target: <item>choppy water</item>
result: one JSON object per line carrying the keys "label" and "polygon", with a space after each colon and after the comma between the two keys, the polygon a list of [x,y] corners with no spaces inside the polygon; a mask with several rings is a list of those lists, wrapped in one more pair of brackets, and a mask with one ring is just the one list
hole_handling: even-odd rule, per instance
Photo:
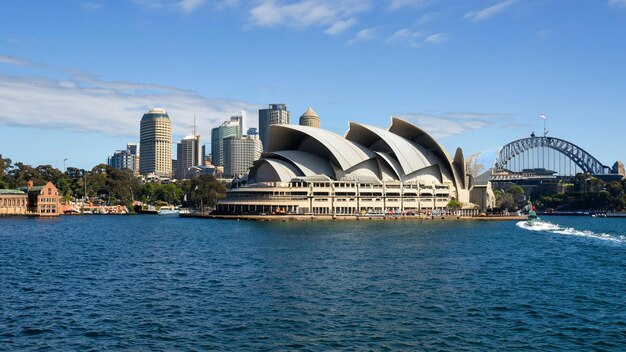
{"label": "choppy water", "polygon": [[624,351],[626,342],[626,219],[550,218],[557,230],[528,231],[512,222],[296,222],[278,223],[217,221],[151,216],[113,217],[95,216],[52,219],[0,218],[0,350],[166,350],[267,350],[335,350],[550,351],[569,350]]}

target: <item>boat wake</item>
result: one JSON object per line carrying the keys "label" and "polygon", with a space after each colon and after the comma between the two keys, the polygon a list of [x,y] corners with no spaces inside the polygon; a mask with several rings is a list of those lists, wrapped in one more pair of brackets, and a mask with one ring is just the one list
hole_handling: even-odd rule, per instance
{"label": "boat wake", "polygon": [[516,224],[517,227],[527,230],[574,236],[589,238],[613,242],[622,244],[626,244],[626,236],[622,235],[603,233],[598,233],[587,230],[578,230],[574,228],[564,227],[544,221],[537,221],[533,226],[529,225],[527,221],[521,221]]}

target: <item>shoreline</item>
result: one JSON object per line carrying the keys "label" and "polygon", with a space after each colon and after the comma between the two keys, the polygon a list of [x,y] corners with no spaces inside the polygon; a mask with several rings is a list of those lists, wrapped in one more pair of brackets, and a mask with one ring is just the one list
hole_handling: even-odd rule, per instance
{"label": "shoreline", "polygon": [[386,216],[369,216],[363,215],[359,216],[351,215],[258,215],[221,215],[199,214],[180,214],[180,218],[191,218],[212,219],[237,221],[241,220],[252,221],[278,221],[282,222],[291,221],[362,221],[360,220],[373,221],[381,220],[390,221],[433,221],[437,220],[452,221],[515,221],[526,220],[526,216],[490,216],[476,217],[444,216],[431,217],[421,216],[396,216],[392,215]]}

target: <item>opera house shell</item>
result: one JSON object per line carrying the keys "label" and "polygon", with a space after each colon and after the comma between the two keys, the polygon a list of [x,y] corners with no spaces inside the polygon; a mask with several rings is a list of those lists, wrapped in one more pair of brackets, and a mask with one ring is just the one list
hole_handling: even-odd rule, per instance
{"label": "opera house shell", "polygon": [[457,149],[454,159],[425,131],[403,120],[394,117],[390,126],[386,129],[350,121],[349,131],[343,137],[333,132],[309,126],[278,124],[271,126],[269,148],[253,165],[245,182],[234,183],[227,193],[227,197],[218,203],[217,212],[222,213],[247,214],[273,213],[351,215],[380,213],[384,214],[443,210],[453,198],[464,204],[470,204],[470,179],[466,174],[462,151]]}

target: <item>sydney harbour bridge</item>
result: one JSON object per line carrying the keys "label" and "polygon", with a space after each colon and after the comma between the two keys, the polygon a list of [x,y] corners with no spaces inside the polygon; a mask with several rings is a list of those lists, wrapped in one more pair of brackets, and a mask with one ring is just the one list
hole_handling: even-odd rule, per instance
{"label": "sydney harbour bridge", "polygon": [[605,165],[584,149],[573,143],[559,138],[549,137],[544,128],[544,136],[537,136],[533,133],[530,137],[516,140],[504,145],[498,152],[491,178],[492,181],[506,181],[572,177],[579,173],[583,173],[606,179],[620,179],[624,172],[624,168],[621,162],[617,162],[611,167]]}

